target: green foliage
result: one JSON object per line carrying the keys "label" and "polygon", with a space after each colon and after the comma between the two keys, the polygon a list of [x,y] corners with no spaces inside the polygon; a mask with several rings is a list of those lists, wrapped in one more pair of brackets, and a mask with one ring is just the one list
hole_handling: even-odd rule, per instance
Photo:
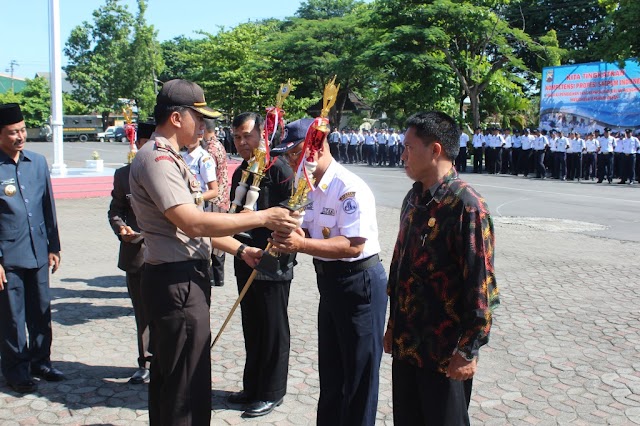
{"label": "green foliage", "polygon": [[138,13],[135,18],[129,11],[127,6],[121,4],[120,0],[106,0],[104,5],[93,12],[93,23],[85,22],[73,29],[64,49],[65,54],[69,59],[69,65],[65,68],[69,81],[77,86],[74,94],[76,99],[82,99],[91,109],[105,113],[121,108],[121,99],[134,99],[139,105],[142,115],[148,113],[153,106],[153,79],[163,67],[158,45],[155,40],[156,34],[152,27],[147,25],[144,16],[146,9],[146,0],[138,0]]}
{"label": "green foliage", "polygon": [[605,7],[608,12],[605,19],[599,27],[604,33],[601,40],[596,46],[595,50],[602,58],[608,61],[617,61],[622,65],[626,59],[640,57],[640,33],[638,30],[638,24],[640,21],[640,3],[636,0],[600,0],[601,6]]}
{"label": "green foliage", "polygon": [[27,79],[25,88],[19,93],[15,93],[11,91],[4,94],[0,94],[0,104],[9,103],[17,103],[20,105],[25,121],[27,128],[36,128],[41,126],[46,122],[50,112],[50,98],[49,85],[46,79],[42,77],[36,77],[33,79]]}
{"label": "green foliage", "polygon": [[297,17],[309,20],[330,19],[328,18],[342,17],[352,12],[355,8],[363,3],[362,1],[348,0],[308,0],[303,2],[302,2],[296,13]]}

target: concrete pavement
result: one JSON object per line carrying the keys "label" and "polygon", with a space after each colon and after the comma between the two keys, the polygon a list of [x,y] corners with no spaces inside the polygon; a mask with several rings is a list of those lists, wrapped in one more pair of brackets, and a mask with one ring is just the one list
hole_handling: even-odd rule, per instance
{"label": "concrete pavement", "polygon": [[[535,226],[508,217],[496,219],[496,270],[503,303],[496,313],[490,344],[482,350],[470,411],[473,424],[501,425],[556,424],[640,424],[640,323],[638,285],[640,244],[586,235],[561,221]],[[136,365],[135,323],[122,272],[116,268],[118,242],[107,224],[108,198],[61,200],[57,202],[63,248],[61,268],[52,278],[54,333],[52,361],[69,376],[64,383],[41,382],[37,394],[21,396],[15,393],[0,378],[0,421],[3,425],[52,424],[136,425],[148,423],[146,386],[126,384]],[[311,259],[300,255],[292,287],[289,308],[292,336],[288,392],[283,405],[268,416],[253,420],[242,419],[240,407],[227,404],[226,394],[241,389],[244,351],[239,312],[234,317],[212,354],[212,425],[314,425],[318,393],[316,314],[318,298]],[[216,333],[237,295],[231,260],[227,261],[227,285],[213,289],[211,316],[212,330]],[[383,262],[387,269],[397,230],[398,208],[378,207]],[[377,425],[392,425],[390,357],[383,355]],[[492,183],[492,177],[478,177]]]}

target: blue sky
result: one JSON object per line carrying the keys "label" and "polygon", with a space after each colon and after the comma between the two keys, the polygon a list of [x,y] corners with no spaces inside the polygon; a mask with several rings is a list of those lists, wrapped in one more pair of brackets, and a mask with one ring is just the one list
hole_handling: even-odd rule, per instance
{"label": "blue sky", "polygon": [[[218,26],[231,27],[244,22],[266,18],[276,18],[281,19],[294,15],[302,0],[278,0],[274,1],[244,0],[181,0],[177,1],[163,0],[148,0],[148,8],[146,14],[147,22],[155,26],[160,41],[168,40],[180,35],[196,38],[195,31],[201,30],[216,33]],[[19,65],[14,68],[14,76],[32,78],[37,71],[49,71],[49,21],[48,14],[49,0],[3,0],[0,28],[0,74],[10,74],[7,70],[12,59]],[[72,29],[84,21],[92,22],[92,12],[104,4],[104,0],[59,0],[61,21],[61,41],[63,48]],[[135,0],[120,0],[135,14],[137,9]],[[169,9],[167,4],[180,5]],[[64,57],[62,63],[67,64]]]}

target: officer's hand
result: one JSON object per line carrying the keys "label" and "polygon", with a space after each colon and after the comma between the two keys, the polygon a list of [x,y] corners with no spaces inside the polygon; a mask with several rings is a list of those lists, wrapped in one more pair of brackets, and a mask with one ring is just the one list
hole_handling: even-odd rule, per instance
{"label": "officer's hand", "polygon": [[460,354],[456,353],[451,357],[446,376],[450,379],[462,381],[467,380],[473,377],[476,371],[477,367],[477,358],[475,358],[471,361],[466,361]]}
{"label": "officer's hand", "polygon": [[285,253],[291,253],[304,252],[304,248],[306,244],[306,239],[304,231],[300,228],[296,228],[293,232],[288,233],[284,233],[276,231],[272,233],[272,238],[269,240],[278,251]]}
{"label": "officer's hand", "polygon": [[383,344],[384,352],[390,354],[392,353],[392,338],[393,340],[392,333],[393,335],[391,327],[390,329],[388,326],[385,332],[383,340]]}
{"label": "officer's hand", "polygon": [[0,265],[0,291],[4,290],[4,285],[8,282],[7,280],[5,271],[2,265]]}
{"label": "officer's hand", "polygon": [[253,247],[246,247],[241,255],[241,259],[251,268],[255,268],[259,262],[263,254],[263,250]]}
{"label": "officer's hand", "polygon": [[58,270],[60,262],[60,253],[58,252],[56,253],[49,253],[48,257],[49,261],[49,266],[52,268],[51,271],[52,274],[56,272]]}
{"label": "officer's hand", "polygon": [[280,207],[273,207],[263,211],[266,216],[265,222],[265,226],[273,231],[277,231],[281,233],[287,234],[299,227],[299,221],[298,219],[300,216],[299,212],[291,212],[290,210]]}

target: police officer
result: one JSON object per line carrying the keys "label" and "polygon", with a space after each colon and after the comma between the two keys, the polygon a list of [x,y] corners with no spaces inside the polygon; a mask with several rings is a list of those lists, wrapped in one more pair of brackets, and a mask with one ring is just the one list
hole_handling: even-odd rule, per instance
{"label": "police officer", "polygon": [[[336,162],[330,154],[326,137],[322,149],[313,156],[318,165],[313,175],[316,181],[315,190],[309,193],[311,204],[306,210],[302,226],[306,233],[300,229],[288,236],[274,233],[274,246],[285,252],[301,252],[313,256],[320,296],[318,319],[320,394],[318,405],[317,424],[330,426],[343,425],[374,425],[376,417],[379,381],[379,369],[382,351],[382,338],[387,301],[386,290],[387,277],[378,255],[380,250],[376,217],[374,196],[365,182]],[[289,152],[302,149],[301,145],[286,147]]]}
{"label": "police officer", "polygon": [[[108,215],[109,222],[114,232],[120,240],[118,267],[126,273],[126,280],[129,297],[131,298],[137,330],[138,354],[138,369],[128,381],[132,384],[140,384],[149,382],[150,373],[148,369],[150,364],[151,358],[148,322],[142,304],[141,284],[144,267],[144,241],[141,236],[135,215],[131,207],[131,193],[129,184],[130,164],[116,170],[114,174],[114,185]],[[136,134],[137,138],[136,146],[139,150],[149,139],[155,128],[155,123],[139,123]]]}
{"label": "police officer", "polygon": [[[151,365],[151,381],[149,387],[149,415],[151,424],[209,424],[211,415],[211,383],[209,306],[211,289],[209,271],[211,247],[209,238],[235,234],[251,228],[264,226],[286,232],[297,227],[297,222],[288,211],[278,208],[239,215],[203,212],[200,185],[178,152],[180,148],[196,141],[202,137],[204,129],[203,116],[214,118],[220,115],[207,107],[202,88],[195,83],[179,79],[166,82],[157,96],[154,114],[157,127],[150,141],[139,150],[131,166],[130,183],[134,210],[146,244],[142,291],[143,305],[149,318],[151,339],[154,353]],[[235,254],[252,265],[256,264],[262,251],[245,245],[230,237],[216,238],[216,247]]]}
{"label": "police officer", "polygon": [[15,392],[30,393],[37,390],[37,385],[31,376],[37,376],[49,381],[59,381],[64,379],[63,373],[53,366],[50,361],[52,333],[49,280],[49,266],[54,274],[60,264],[60,245],[54,200],[47,163],[43,156],[24,149],[27,137],[24,119],[19,104],[0,105],[0,331],[0,367],[7,383]]}
{"label": "police officer", "polygon": [[[272,275],[262,272],[257,274],[241,303],[242,324],[246,355],[243,377],[243,390],[232,394],[228,397],[230,403],[245,404],[243,417],[259,417],[270,413],[273,409],[281,404],[286,393],[290,350],[290,330],[287,310],[293,273],[294,255],[280,255]],[[243,170],[247,169],[249,159],[262,140],[263,120],[259,113],[247,112],[235,117],[232,124],[234,131],[234,142],[238,152],[245,161],[235,170],[232,180],[231,193],[234,194],[239,184]],[[287,200],[291,193],[293,172],[286,161],[278,157],[265,172],[261,181],[257,209],[264,210]],[[263,249],[267,246],[271,233],[267,228],[256,228],[244,235],[239,235],[235,237],[245,244]],[[240,293],[253,271],[247,264],[239,259],[235,259],[234,265],[238,288]],[[304,133],[290,124],[285,127],[283,143],[304,138]]]}

